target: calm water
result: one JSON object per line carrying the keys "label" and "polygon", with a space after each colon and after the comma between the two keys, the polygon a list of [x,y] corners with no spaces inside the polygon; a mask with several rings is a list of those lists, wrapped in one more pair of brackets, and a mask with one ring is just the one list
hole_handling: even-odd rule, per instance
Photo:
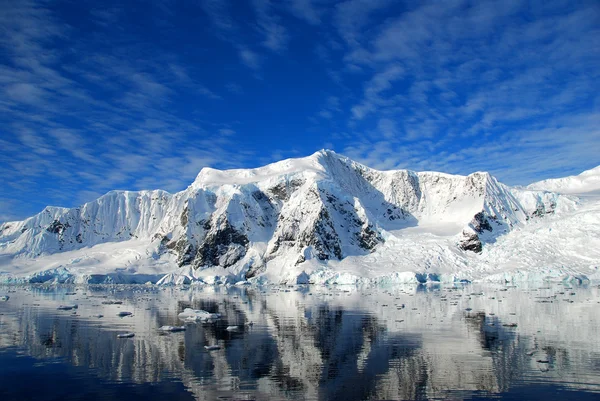
{"label": "calm water", "polygon": [[[304,399],[309,400],[432,399],[600,399],[600,289],[594,286],[509,287],[468,285],[457,287],[405,286],[363,290],[319,287],[259,290],[248,288],[163,289],[148,287],[0,287],[0,295],[10,295],[10,300],[0,303],[0,400],[102,400],[125,399],[129,400]],[[184,323],[176,316],[187,307],[221,313],[224,317],[213,323]],[[164,325],[184,325],[186,331],[164,334],[157,329]],[[56,310],[59,305],[78,304],[77,310]],[[136,337],[120,339],[117,334],[134,332]],[[219,345],[220,349],[207,352],[206,345]],[[123,311],[131,312],[132,316],[116,316]],[[235,324],[237,331],[226,330]]]}

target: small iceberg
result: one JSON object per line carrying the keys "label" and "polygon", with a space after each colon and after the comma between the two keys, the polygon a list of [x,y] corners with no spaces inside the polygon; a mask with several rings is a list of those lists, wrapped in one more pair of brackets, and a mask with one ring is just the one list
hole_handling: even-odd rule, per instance
{"label": "small iceberg", "polygon": [[222,315],[218,313],[210,313],[206,311],[202,310],[195,310],[190,308],[186,308],[183,312],[178,315],[178,318],[182,320],[193,322],[202,321],[200,322],[213,321],[219,319]]}
{"label": "small iceberg", "polygon": [[209,351],[218,350],[221,348],[219,345],[208,345],[204,347],[205,349]]}
{"label": "small iceberg", "polygon": [[132,315],[132,312],[124,311],[117,313],[117,316],[122,317],[128,316]]}
{"label": "small iceberg", "polygon": [[74,305],[59,305],[57,308],[57,310],[69,310],[78,309],[78,305],[76,304],[72,304]]}
{"label": "small iceberg", "polygon": [[177,332],[184,331],[186,330],[185,326],[172,326],[166,325],[159,328],[160,331],[169,332]]}
{"label": "small iceberg", "polygon": [[231,325],[233,326],[229,326],[225,329],[228,331],[236,331],[240,328],[237,326],[235,326]]}
{"label": "small iceberg", "polygon": [[135,334],[130,332],[129,333],[125,333],[117,334],[117,338],[131,338],[135,336]]}

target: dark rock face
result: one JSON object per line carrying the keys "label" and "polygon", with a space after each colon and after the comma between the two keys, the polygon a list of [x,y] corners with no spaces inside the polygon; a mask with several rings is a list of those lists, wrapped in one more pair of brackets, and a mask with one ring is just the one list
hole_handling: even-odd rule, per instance
{"label": "dark rock face", "polygon": [[291,194],[297,190],[301,186],[306,182],[300,179],[293,179],[286,183],[279,183],[278,185],[271,187],[268,191],[274,198],[281,201],[286,201],[290,199]]}
{"label": "dark rock face", "polygon": [[326,260],[329,259],[330,255],[335,255],[336,259],[341,259],[343,257],[339,238],[336,232],[327,210],[323,208],[320,212],[318,221],[315,225],[313,234],[308,244],[309,245],[313,245],[318,252],[317,257],[322,260]]}
{"label": "dark rock face", "polygon": [[463,232],[464,239],[458,244],[460,248],[466,251],[471,251],[477,253],[482,253],[482,243],[477,234],[471,233]]}
{"label": "dark rock face", "polygon": [[545,215],[554,213],[556,208],[556,203],[552,201],[548,204],[540,203],[538,204],[536,210],[530,215],[533,217],[542,217]]}
{"label": "dark rock face", "polygon": [[329,213],[324,207],[319,212],[318,217],[311,229],[303,232],[295,240],[283,238],[284,241],[292,241],[300,249],[309,246],[313,246],[316,251],[318,259],[323,260],[327,260],[333,256],[340,260],[343,257],[339,238],[331,221]]}
{"label": "dark rock face", "polygon": [[245,279],[249,279],[258,275],[264,272],[266,268],[266,265],[261,261],[262,262],[253,263],[248,270],[245,275]]}
{"label": "dark rock face", "polygon": [[65,242],[65,231],[72,226],[67,222],[63,223],[58,220],[54,220],[45,230],[49,232],[58,236],[58,241],[59,249],[62,250]]}
{"label": "dark rock face", "polygon": [[170,242],[166,242],[167,237],[164,237],[162,243],[168,249],[173,251],[177,256],[177,262],[179,266],[183,266],[191,263],[195,256],[195,248],[185,238],[181,238]]}
{"label": "dark rock face", "polygon": [[234,264],[245,255],[249,241],[246,235],[236,230],[225,218],[222,223],[208,232],[205,238],[200,245],[197,252],[193,263],[195,267],[206,266],[217,266],[228,267]]}
{"label": "dark rock face", "polygon": [[384,241],[381,236],[378,232],[374,231],[372,226],[373,225],[369,224],[361,230],[361,232],[356,234],[357,240],[360,247],[366,250],[373,252],[376,246]]}
{"label": "dark rock face", "polygon": [[50,233],[62,235],[66,229],[70,227],[69,223],[64,223],[64,224],[57,220],[55,220],[45,229]]}
{"label": "dark rock face", "polygon": [[489,221],[484,212],[478,212],[474,217],[470,224],[477,233],[482,233],[486,231],[492,232],[493,230],[492,226],[491,226]]}
{"label": "dark rock face", "polygon": [[186,205],[180,217],[180,224],[185,227],[188,223],[188,219],[189,211]]}

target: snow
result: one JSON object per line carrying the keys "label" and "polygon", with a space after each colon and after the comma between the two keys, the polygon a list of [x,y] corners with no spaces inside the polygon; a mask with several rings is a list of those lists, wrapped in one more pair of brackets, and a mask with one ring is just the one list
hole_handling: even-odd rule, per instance
{"label": "snow", "polygon": [[[485,171],[464,176],[404,170],[378,171],[324,149],[306,158],[290,159],[254,169],[223,170],[204,168],[186,190],[172,195],[164,191],[113,191],[76,209],[46,207],[41,213],[23,221],[0,225],[0,282],[111,283],[156,283],[163,285],[264,283],[360,285],[436,281],[487,281],[599,279],[600,198],[593,191],[600,178],[600,167],[577,176],[531,184],[527,189],[506,187]],[[481,254],[463,250],[461,243],[474,238],[481,243]],[[554,187],[565,193],[587,190],[587,195],[578,198],[541,190]],[[193,314],[187,318],[202,320],[202,314]]]}
{"label": "snow", "polygon": [[566,194],[581,194],[600,191],[600,166],[595,167],[595,168],[585,171],[578,175],[554,179],[549,179],[533,183],[527,187],[531,189],[544,190]]}

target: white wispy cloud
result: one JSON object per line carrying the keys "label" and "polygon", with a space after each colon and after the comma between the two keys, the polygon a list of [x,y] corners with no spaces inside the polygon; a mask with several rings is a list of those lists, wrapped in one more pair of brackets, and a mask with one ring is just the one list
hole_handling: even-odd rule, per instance
{"label": "white wispy cloud", "polygon": [[209,17],[213,25],[221,32],[230,32],[236,29],[235,25],[228,10],[231,5],[230,0],[201,0],[202,7]]}
{"label": "white wispy cloud", "polygon": [[280,51],[286,48],[289,37],[287,30],[281,23],[278,15],[274,13],[274,3],[269,0],[252,0],[255,10],[257,18],[257,25],[265,40],[262,43],[265,47],[273,51]]}
{"label": "white wispy cloud", "polygon": [[600,33],[600,9],[590,1],[574,7],[567,1],[556,1],[527,8],[519,1],[484,1],[475,3],[460,1],[415,3],[395,16],[391,14],[381,26],[368,26],[368,17],[374,5],[355,0],[338,5],[337,28],[347,45],[345,60],[348,65],[358,64],[374,71],[371,78],[365,82],[362,98],[351,107],[352,117],[372,127],[361,131],[355,121],[349,126],[356,130],[356,144],[347,147],[347,152],[380,167],[399,166],[432,169],[466,173],[474,169],[493,170],[512,183],[538,178],[552,166],[573,164],[571,157],[588,160],[588,168],[600,162],[582,143],[599,143],[600,137],[592,125],[571,119],[560,129],[555,125],[558,117],[580,110],[584,120],[591,118],[598,96],[590,90],[600,76],[600,53],[597,38]]}
{"label": "white wispy cloud", "polygon": [[353,117],[357,119],[362,119],[368,114],[379,109],[377,108],[387,102],[388,97],[382,96],[382,93],[392,88],[392,83],[402,77],[404,73],[404,68],[398,64],[393,64],[388,66],[383,70],[375,74],[365,86],[364,93],[364,98],[362,102],[352,108]]}
{"label": "white wispy cloud", "polygon": [[313,25],[317,25],[321,22],[321,18],[324,11],[321,7],[318,0],[288,0],[290,8],[293,14],[307,22]]}
{"label": "white wispy cloud", "polygon": [[261,62],[260,56],[255,52],[247,48],[241,48],[239,51],[239,55],[242,62],[248,67],[254,70],[258,70],[260,68]]}
{"label": "white wispy cloud", "polygon": [[[199,97],[218,101],[222,98],[196,77],[195,73],[178,62],[176,55],[162,52],[158,59],[131,47],[125,39],[122,44],[98,42],[96,48],[79,48],[76,30],[56,19],[46,4],[19,0],[3,2],[0,6],[0,50],[8,57],[0,69],[0,118],[5,133],[0,140],[0,176],[5,177],[0,185],[0,221],[20,218],[42,209],[46,203],[70,207],[88,201],[112,189],[139,189],[162,188],[173,191],[185,189],[204,165],[239,166],[248,155],[231,151],[234,131],[179,116],[164,106],[177,96]],[[72,55],[68,52],[78,53],[78,59],[67,63],[62,62]],[[68,46],[59,49],[55,47],[54,40],[64,41]],[[225,18],[216,22],[224,29],[230,26]],[[101,88],[103,96],[97,97],[89,88]],[[16,203],[8,194],[27,200]],[[219,4],[214,2],[206,6],[218,10]],[[38,196],[41,184],[45,196]],[[105,20],[112,15],[95,16]]]}

